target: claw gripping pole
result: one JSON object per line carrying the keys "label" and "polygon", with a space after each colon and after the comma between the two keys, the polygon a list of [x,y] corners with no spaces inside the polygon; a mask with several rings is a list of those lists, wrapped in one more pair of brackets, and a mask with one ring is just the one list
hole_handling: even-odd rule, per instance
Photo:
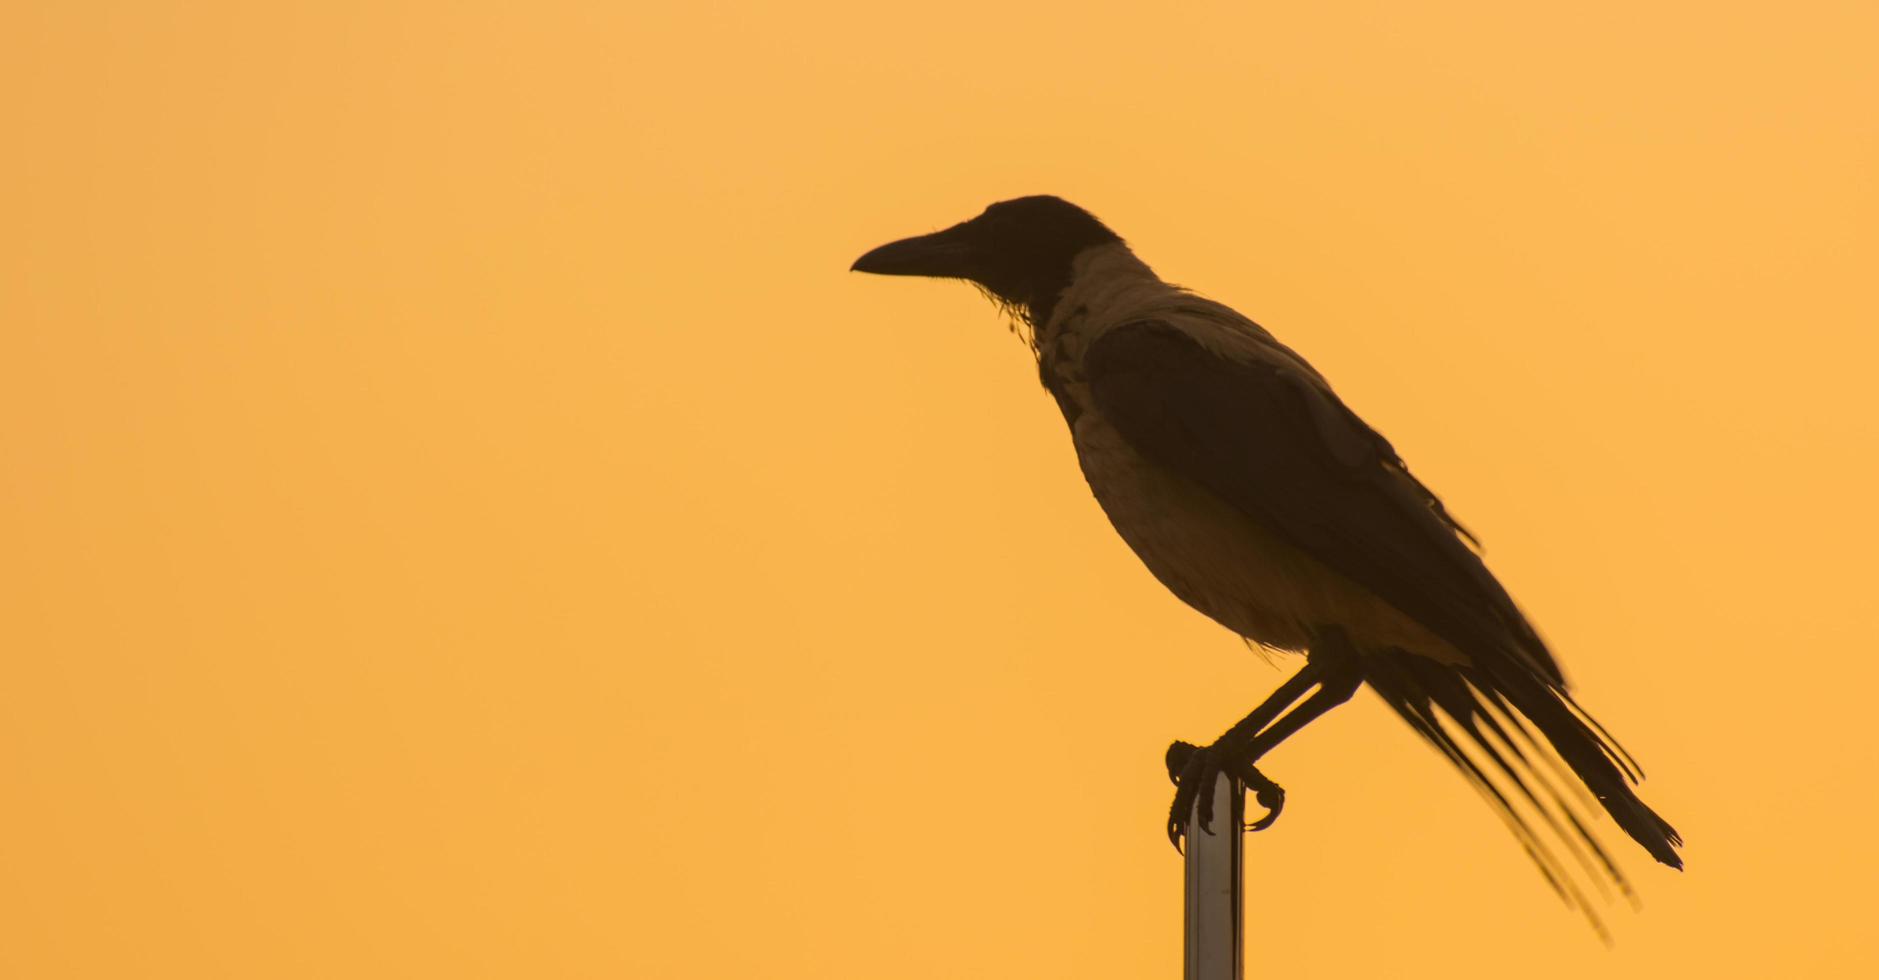
{"label": "claw gripping pole", "polygon": [[1190,815],[1185,850],[1185,980],[1243,980],[1243,893],[1244,787],[1238,779],[1220,772],[1216,783],[1211,818],[1212,834],[1200,829],[1200,799],[1206,794],[1196,794],[1195,811]]}

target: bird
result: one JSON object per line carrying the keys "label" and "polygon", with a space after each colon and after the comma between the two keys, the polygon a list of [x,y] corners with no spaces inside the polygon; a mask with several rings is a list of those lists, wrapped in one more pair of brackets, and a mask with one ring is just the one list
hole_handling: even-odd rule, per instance
{"label": "bird", "polygon": [[1161,278],[1101,219],[1058,196],[1038,195],[1000,201],[950,228],[881,245],[852,262],[852,272],[965,280],[1008,313],[1034,355],[1040,380],[1061,411],[1088,488],[1122,539],[1160,583],[1188,605],[1258,648],[1304,655],[1303,666],[1241,720],[1205,746],[1176,740],[1164,757],[1177,792],[1164,829],[1177,849],[1191,836],[1190,812],[1208,834],[1217,773],[1237,776],[1267,812],[1245,830],[1270,827],[1285,804],[1284,790],[1257,766],[1277,745],[1367,686],[1482,793],[1560,896],[1604,930],[1558,846],[1591,878],[1636,897],[1617,863],[1588,827],[1589,808],[1600,809],[1656,861],[1680,870],[1682,837],[1635,792],[1643,774],[1634,759],[1575,699],[1552,651],[1483,561],[1479,541],[1411,471],[1390,443],[1343,402],[1322,374],[1258,322]]}

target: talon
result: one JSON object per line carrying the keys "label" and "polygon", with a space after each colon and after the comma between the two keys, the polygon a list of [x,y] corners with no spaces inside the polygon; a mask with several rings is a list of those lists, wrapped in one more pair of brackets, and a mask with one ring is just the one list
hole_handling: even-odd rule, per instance
{"label": "talon", "polygon": [[1249,764],[1243,766],[1240,774],[1249,789],[1254,792],[1256,802],[1268,811],[1264,817],[1246,825],[1245,830],[1252,832],[1262,831],[1272,826],[1285,806],[1285,791],[1281,786],[1267,777],[1255,767]]}
{"label": "talon", "polygon": [[[1187,835],[1188,824],[1196,798],[1200,792],[1202,771],[1208,768],[1208,752],[1184,742],[1177,742],[1169,747],[1166,759],[1171,769],[1171,776],[1177,787],[1167,824],[1169,839],[1178,852],[1182,852],[1182,841]],[[1180,762],[1180,770],[1172,770],[1176,761]]]}
{"label": "talon", "polygon": [[1191,743],[1177,740],[1169,746],[1164,757],[1164,761],[1170,781],[1179,787],[1181,780],[1181,775],[1199,748]]}
{"label": "talon", "polygon": [[1250,832],[1264,831],[1274,824],[1283,810],[1285,798],[1283,789],[1275,785],[1269,790],[1262,790],[1255,795],[1256,801],[1268,811],[1263,817],[1246,825],[1246,830]]}
{"label": "talon", "polygon": [[1165,761],[1177,786],[1167,825],[1170,840],[1179,853],[1182,849],[1182,841],[1188,834],[1188,825],[1198,801],[1200,808],[1198,824],[1202,831],[1212,835],[1211,819],[1215,792],[1215,777],[1221,768],[1217,759],[1218,754],[1211,746],[1203,748],[1177,741],[1168,748]]}

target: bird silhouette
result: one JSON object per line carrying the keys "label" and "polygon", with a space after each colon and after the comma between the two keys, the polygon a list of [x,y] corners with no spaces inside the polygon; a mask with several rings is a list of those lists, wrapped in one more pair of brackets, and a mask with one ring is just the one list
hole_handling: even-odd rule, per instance
{"label": "bird silhouette", "polygon": [[1165,830],[1179,849],[1197,800],[1204,832],[1218,772],[1238,775],[1268,812],[1248,829],[1269,827],[1284,805],[1285,792],[1256,765],[1274,747],[1366,684],[1463,773],[1497,810],[1557,892],[1604,930],[1552,841],[1592,875],[1630,887],[1581,814],[1588,797],[1656,860],[1679,869],[1681,838],[1633,790],[1642,773],[1630,755],[1575,701],[1553,654],[1481,559],[1475,538],[1411,472],[1389,442],[1349,409],[1316,370],[1252,319],[1162,280],[1095,216],[1055,196],[1032,196],[993,204],[976,217],[938,232],[884,244],[853,262],[857,272],[967,279],[1017,318],[1037,360],[1041,380],[1063,412],[1087,484],[1119,534],[1158,580],[1186,603],[1256,645],[1305,654],[1305,665],[1248,715],[1208,745],[1174,742],[1165,758],[1177,789]]}

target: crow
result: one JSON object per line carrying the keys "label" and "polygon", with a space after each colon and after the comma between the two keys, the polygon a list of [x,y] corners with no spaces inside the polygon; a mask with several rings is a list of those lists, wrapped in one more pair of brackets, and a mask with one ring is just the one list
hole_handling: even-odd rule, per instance
{"label": "crow", "polygon": [[1055,196],[1031,196],[992,204],[978,216],[938,232],[884,244],[853,262],[854,272],[966,279],[1012,315],[1036,358],[1041,381],[1063,412],[1087,485],[1118,533],[1158,580],[1186,603],[1258,647],[1305,654],[1304,666],[1248,715],[1207,746],[1175,741],[1165,759],[1177,788],[1165,831],[1179,850],[1197,797],[1204,832],[1217,772],[1238,775],[1268,812],[1246,830],[1269,827],[1284,805],[1284,791],[1255,765],[1275,746],[1366,684],[1457,768],[1489,800],[1560,896],[1602,926],[1547,840],[1560,841],[1592,877],[1631,892],[1624,876],[1581,818],[1589,797],[1657,861],[1681,869],[1679,834],[1632,789],[1643,775],[1632,758],[1575,700],[1551,651],[1481,559],[1478,541],[1409,470],[1391,444],[1342,402],[1319,372],[1254,320],[1163,280],[1096,216]]}

